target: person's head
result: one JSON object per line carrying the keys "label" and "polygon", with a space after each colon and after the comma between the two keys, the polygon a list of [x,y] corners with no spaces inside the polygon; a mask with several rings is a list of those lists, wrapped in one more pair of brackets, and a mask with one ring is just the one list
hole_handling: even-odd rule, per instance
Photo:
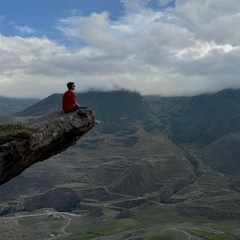
{"label": "person's head", "polygon": [[73,82],[68,82],[67,84],[67,88],[70,90],[74,90],[75,88],[75,83]]}

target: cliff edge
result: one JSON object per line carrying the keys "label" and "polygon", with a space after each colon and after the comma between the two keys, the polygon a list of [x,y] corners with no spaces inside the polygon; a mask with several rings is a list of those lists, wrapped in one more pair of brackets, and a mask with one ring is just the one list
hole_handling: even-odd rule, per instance
{"label": "cliff edge", "polygon": [[65,150],[69,147],[73,145],[86,133],[95,125],[95,117],[91,109],[86,109],[82,110],[78,110],[75,112],[66,114],[59,111],[44,117],[32,120],[32,121],[22,125],[4,125],[0,126],[0,185],[1,185],[23,172],[26,169],[35,163],[45,160]]}

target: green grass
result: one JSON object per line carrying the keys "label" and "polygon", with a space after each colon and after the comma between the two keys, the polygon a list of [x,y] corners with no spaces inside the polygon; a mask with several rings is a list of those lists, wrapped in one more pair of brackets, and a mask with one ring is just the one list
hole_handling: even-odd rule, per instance
{"label": "green grass", "polygon": [[25,139],[29,137],[30,137],[34,130],[34,129],[26,127],[27,126],[18,125],[14,125],[8,124],[6,125],[0,125],[0,144],[3,144],[10,141],[14,139]]}
{"label": "green grass", "polygon": [[168,235],[161,235],[159,236],[155,236],[144,238],[144,240],[174,240],[174,238],[172,236]]}
{"label": "green grass", "polygon": [[50,229],[54,230],[59,229],[63,226],[65,225],[66,219],[60,218],[58,219],[48,219],[46,222],[49,227],[50,225]]}
{"label": "green grass", "polygon": [[71,234],[71,235],[63,239],[66,240],[90,240],[98,236],[95,234],[83,231],[73,234]]}
{"label": "green grass", "polygon": [[214,222],[214,229],[215,229],[221,232],[225,232],[232,233],[237,229],[239,228],[239,222],[237,221],[225,221],[227,222],[218,223],[217,226]]}
{"label": "green grass", "polygon": [[18,221],[20,225],[25,226],[30,226],[37,223],[42,222],[42,219],[31,217],[28,217],[24,218],[19,218]]}
{"label": "green grass", "polygon": [[175,210],[175,206],[169,205],[160,205],[152,203],[148,203],[150,204],[145,204],[138,207],[133,210],[132,211],[134,218],[135,219],[143,223],[143,226],[146,227],[151,226],[156,223],[162,226],[165,226],[169,224],[176,223],[180,223],[184,221],[185,219],[177,214],[177,210]]}
{"label": "green grass", "polygon": [[91,227],[93,229],[86,229],[86,228],[79,231],[72,231],[70,236],[69,236],[63,239],[65,240],[88,240],[93,239],[99,236],[112,235],[137,227],[141,224],[137,221],[133,219],[122,219],[118,220],[114,219],[116,220],[111,220],[100,224],[96,227],[94,229]]}
{"label": "green grass", "polygon": [[118,220],[111,220],[107,222],[102,224],[91,232],[97,235],[110,235],[125,231],[132,228],[136,227],[140,225],[140,222],[137,221],[133,219],[122,219]]}
{"label": "green grass", "polygon": [[196,235],[200,237],[202,237],[208,240],[236,240],[240,239],[240,238],[234,236],[228,233],[213,233],[200,230],[192,230],[191,232]]}

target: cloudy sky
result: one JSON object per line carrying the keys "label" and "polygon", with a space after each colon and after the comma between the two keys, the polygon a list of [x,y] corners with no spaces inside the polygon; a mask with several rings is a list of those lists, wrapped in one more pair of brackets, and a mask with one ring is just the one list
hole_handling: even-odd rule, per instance
{"label": "cloudy sky", "polygon": [[226,1],[218,0],[56,0],[0,0],[0,96],[45,98],[51,94],[65,92],[67,81],[74,81],[77,86],[76,91],[82,92],[91,89],[109,90],[124,88],[137,91],[143,94],[156,94],[164,96],[178,96],[214,92],[227,88],[240,88],[240,0]]}

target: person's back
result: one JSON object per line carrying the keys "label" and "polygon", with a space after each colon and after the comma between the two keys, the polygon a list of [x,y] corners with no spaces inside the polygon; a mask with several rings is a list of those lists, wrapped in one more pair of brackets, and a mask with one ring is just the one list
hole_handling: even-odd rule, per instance
{"label": "person's back", "polygon": [[65,113],[71,112],[74,111],[75,108],[79,106],[79,105],[76,100],[76,96],[74,92],[73,91],[75,88],[75,84],[73,82],[69,82],[67,85],[68,89],[68,91],[66,91],[63,95],[62,104],[62,108]]}
{"label": "person's back", "polygon": [[67,113],[67,112],[71,112],[74,108],[75,107],[76,97],[74,93],[70,90],[66,91],[63,95],[63,99],[62,104],[63,111]]}

